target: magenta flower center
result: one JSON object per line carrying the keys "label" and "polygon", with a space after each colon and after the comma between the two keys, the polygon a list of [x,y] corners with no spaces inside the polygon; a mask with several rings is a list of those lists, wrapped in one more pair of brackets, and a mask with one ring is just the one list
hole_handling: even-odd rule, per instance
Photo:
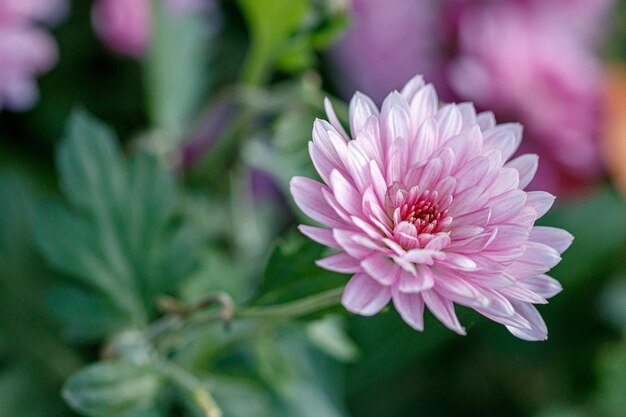
{"label": "magenta flower center", "polygon": [[453,197],[449,194],[442,196],[438,191],[420,190],[419,186],[412,187],[408,192],[397,185],[393,185],[387,192],[387,205],[393,224],[393,232],[397,242],[406,250],[422,247],[437,233],[446,232],[453,219],[449,215],[449,207]]}

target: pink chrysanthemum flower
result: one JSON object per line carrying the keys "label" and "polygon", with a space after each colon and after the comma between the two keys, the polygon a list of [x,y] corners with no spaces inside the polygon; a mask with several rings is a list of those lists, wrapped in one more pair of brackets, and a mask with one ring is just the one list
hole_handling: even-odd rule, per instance
{"label": "pink chrysanthemum flower", "polygon": [[[151,23],[154,4],[151,0],[98,0],[94,5],[92,11],[92,21],[96,32],[103,43],[115,52],[135,58],[141,58],[147,52],[151,39]],[[214,7],[214,0],[166,0],[167,13],[174,14],[183,14],[205,9],[210,9]]]}
{"label": "pink chrysanthemum flower", "polygon": [[350,104],[350,136],[344,131],[328,101],[326,107],[330,123],[317,119],[313,131],[313,141],[309,143],[310,156],[323,182],[297,176],[291,180],[291,191],[296,202],[305,214],[328,228],[300,225],[300,230],[315,241],[341,251],[317,262],[323,268],[353,275],[343,291],[342,302],[349,311],[366,316],[375,314],[392,301],[402,318],[413,328],[422,331],[425,306],[446,326],[460,334],[465,333],[454,311],[454,303],[468,307],[501,324],[517,337],[529,340],[547,339],[547,327],[534,305],[543,303],[561,290],[560,283],[545,274],[560,261],[560,254],[571,244],[572,236],[562,229],[534,226],[535,221],[550,208],[555,198],[544,191],[523,191],[537,170],[537,156],[527,154],[508,161],[521,143],[522,127],[518,124],[497,124],[490,112],[477,114],[470,103],[439,105],[436,91],[419,76],[414,78],[400,92],[393,92],[385,99],[380,112],[370,98],[357,92]]}

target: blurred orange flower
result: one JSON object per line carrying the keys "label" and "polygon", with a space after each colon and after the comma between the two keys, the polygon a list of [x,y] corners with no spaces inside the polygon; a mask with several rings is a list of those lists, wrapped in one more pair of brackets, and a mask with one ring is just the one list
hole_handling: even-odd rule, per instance
{"label": "blurred orange flower", "polygon": [[626,194],[626,65],[620,64],[612,64],[607,71],[605,101],[605,117],[602,146],[603,155],[607,169],[612,178],[614,183],[622,192]]}

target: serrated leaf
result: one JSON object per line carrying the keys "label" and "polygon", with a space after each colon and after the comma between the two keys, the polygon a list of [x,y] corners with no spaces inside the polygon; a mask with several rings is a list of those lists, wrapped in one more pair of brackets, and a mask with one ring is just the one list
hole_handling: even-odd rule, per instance
{"label": "serrated leaf", "polygon": [[[165,171],[154,157],[140,153],[134,155],[127,161],[117,144],[117,140],[113,132],[83,112],[77,112],[70,119],[66,135],[59,149],[57,161],[65,203],[42,203],[31,215],[36,243],[49,265],[81,284],[94,304],[102,308],[100,314],[109,316],[105,327],[94,311],[78,319],[69,317],[63,306],[57,309],[67,321],[67,331],[75,336],[95,337],[106,330],[111,331],[131,326],[144,326],[154,312],[154,299],[156,295],[170,291],[175,284],[185,279],[195,268],[200,247],[198,235],[193,229],[178,221],[176,184],[171,174]],[[75,291],[71,294],[79,305],[86,305],[85,294],[80,295]],[[103,297],[98,302],[92,297]],[[95,325],[101,330],[93,331]]]}
{"label": "serrated leaf", "polygon": [[127,417],[148,409],[153,405],[161,387],[161,379],[158,373],[147,366],[139,366],[132,363],[121,361],[107,361],[97,363],[83,368],[74,374],[66,381],[62,393],[63,397],[72,408],[81,414],[92,417]]}

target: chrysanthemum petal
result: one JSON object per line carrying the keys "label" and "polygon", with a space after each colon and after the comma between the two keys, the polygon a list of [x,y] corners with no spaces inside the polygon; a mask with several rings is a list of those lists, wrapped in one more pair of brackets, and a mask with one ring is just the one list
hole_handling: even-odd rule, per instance
{"label": "chrysanthemum petal", "polygon": [[370,116],[379,116],[379,110],[372,100],[367,96],[357,91],[354,95],[349,104],[349,114],[352,137],[355,138],[363,127]]}
{"label": "chrysanthemum petal", "polygon": [[555,279],[546,275],[542,274],[536,276],[528,277],[518,281],[519,285],[537,294],[546,299],[551,298],[562,291],[562,287],[560,283]]}
{"label": "chrysanthemum petal", "polygon": [[392,259],[380,252],[375,252],[362,260],[360,264],[364,272],[381,284],[388,286],[392,285],[398,278],[400,267],[394,263]]}
{"label": "chrysanthemum petal", "polygon": [[298,207],[308,216],[317,221],[328,226],[337,227],[343,225],[343,221],[337,214],[328,204],[325,199],[322,192],[327,187],[318,182],[304,177],[294,177],[290,182],[290,190]]}
{"label": "chrysanthemum petal", "polygon": [[541,218],[551,207],[555,200],[555,196],[549,193],[542,191],[531,191],[526,193],[527,195],[526,204],[534,209],[537,214],[537,218]]}
{"label": "chrysanthemum petal", "polygon": [[534,154],[524,154],[508,162],[505,166],[516,169],[519,173],[519,189],[525,189],[527,185],[531,182],[535,175],[538,167],[538,156]]}
{"label": "chrysanthemum petal", "polygon": [[396,292],[393,296],[393,302],[396,309],[404,321],[417,331],[422,331],[424,327],[424,302],[422,296],[419,294],[408,294],[400,292]]}
{"label": "chrysanthemum petal", "polygon": [[341,273],[354,273],[361,272],[361,268],[358,260],[354,258],[345,252],[341,252],[316,261],[316,264],[321,267],[328,270]]}
{"label": "chrysanthemum petal", "polygon": [[429,290],[421,293],[425,303],[428,308],[445,326],[461,335],[465,335],[465,330],[461,325],[454,310],[454,304],[449,300],[440,296],[435,290]]}
{"label": "chrysanthemum petal", "polygon": [[299,225],[298,228],[301,233],[320,244],[330,247],[335,248],[340,248],[333,236],[333,229],[325,228],[303,225]]}
{"label": "chrysanthemum petal", "polygon": [[574,238],[570,233],[562,229],[552,227],[540,226],[536,226],[531,230],[529,238],[531,241],[541,243],[551,247],[561,254],[570,246]]}
{"label": "chrysanthemum petal", "polygon": [[326,97],[324,100],[324,105],[325,111],[331,124],[340,135],[343,138],[347,141],[351,140],[350,139],[345,130],[339,121],[338,117],[337,117],[330,99]]}
{"label": "chrysanthemum petal", "polygon": [[380,284],[366,274],[362,273],[358,273],[353,276],[347,284],[342,295],[342,303],[347,310],[365,316],[370,316],[375,314],[387,305],[391,297],[391,292],[389,287]]}

